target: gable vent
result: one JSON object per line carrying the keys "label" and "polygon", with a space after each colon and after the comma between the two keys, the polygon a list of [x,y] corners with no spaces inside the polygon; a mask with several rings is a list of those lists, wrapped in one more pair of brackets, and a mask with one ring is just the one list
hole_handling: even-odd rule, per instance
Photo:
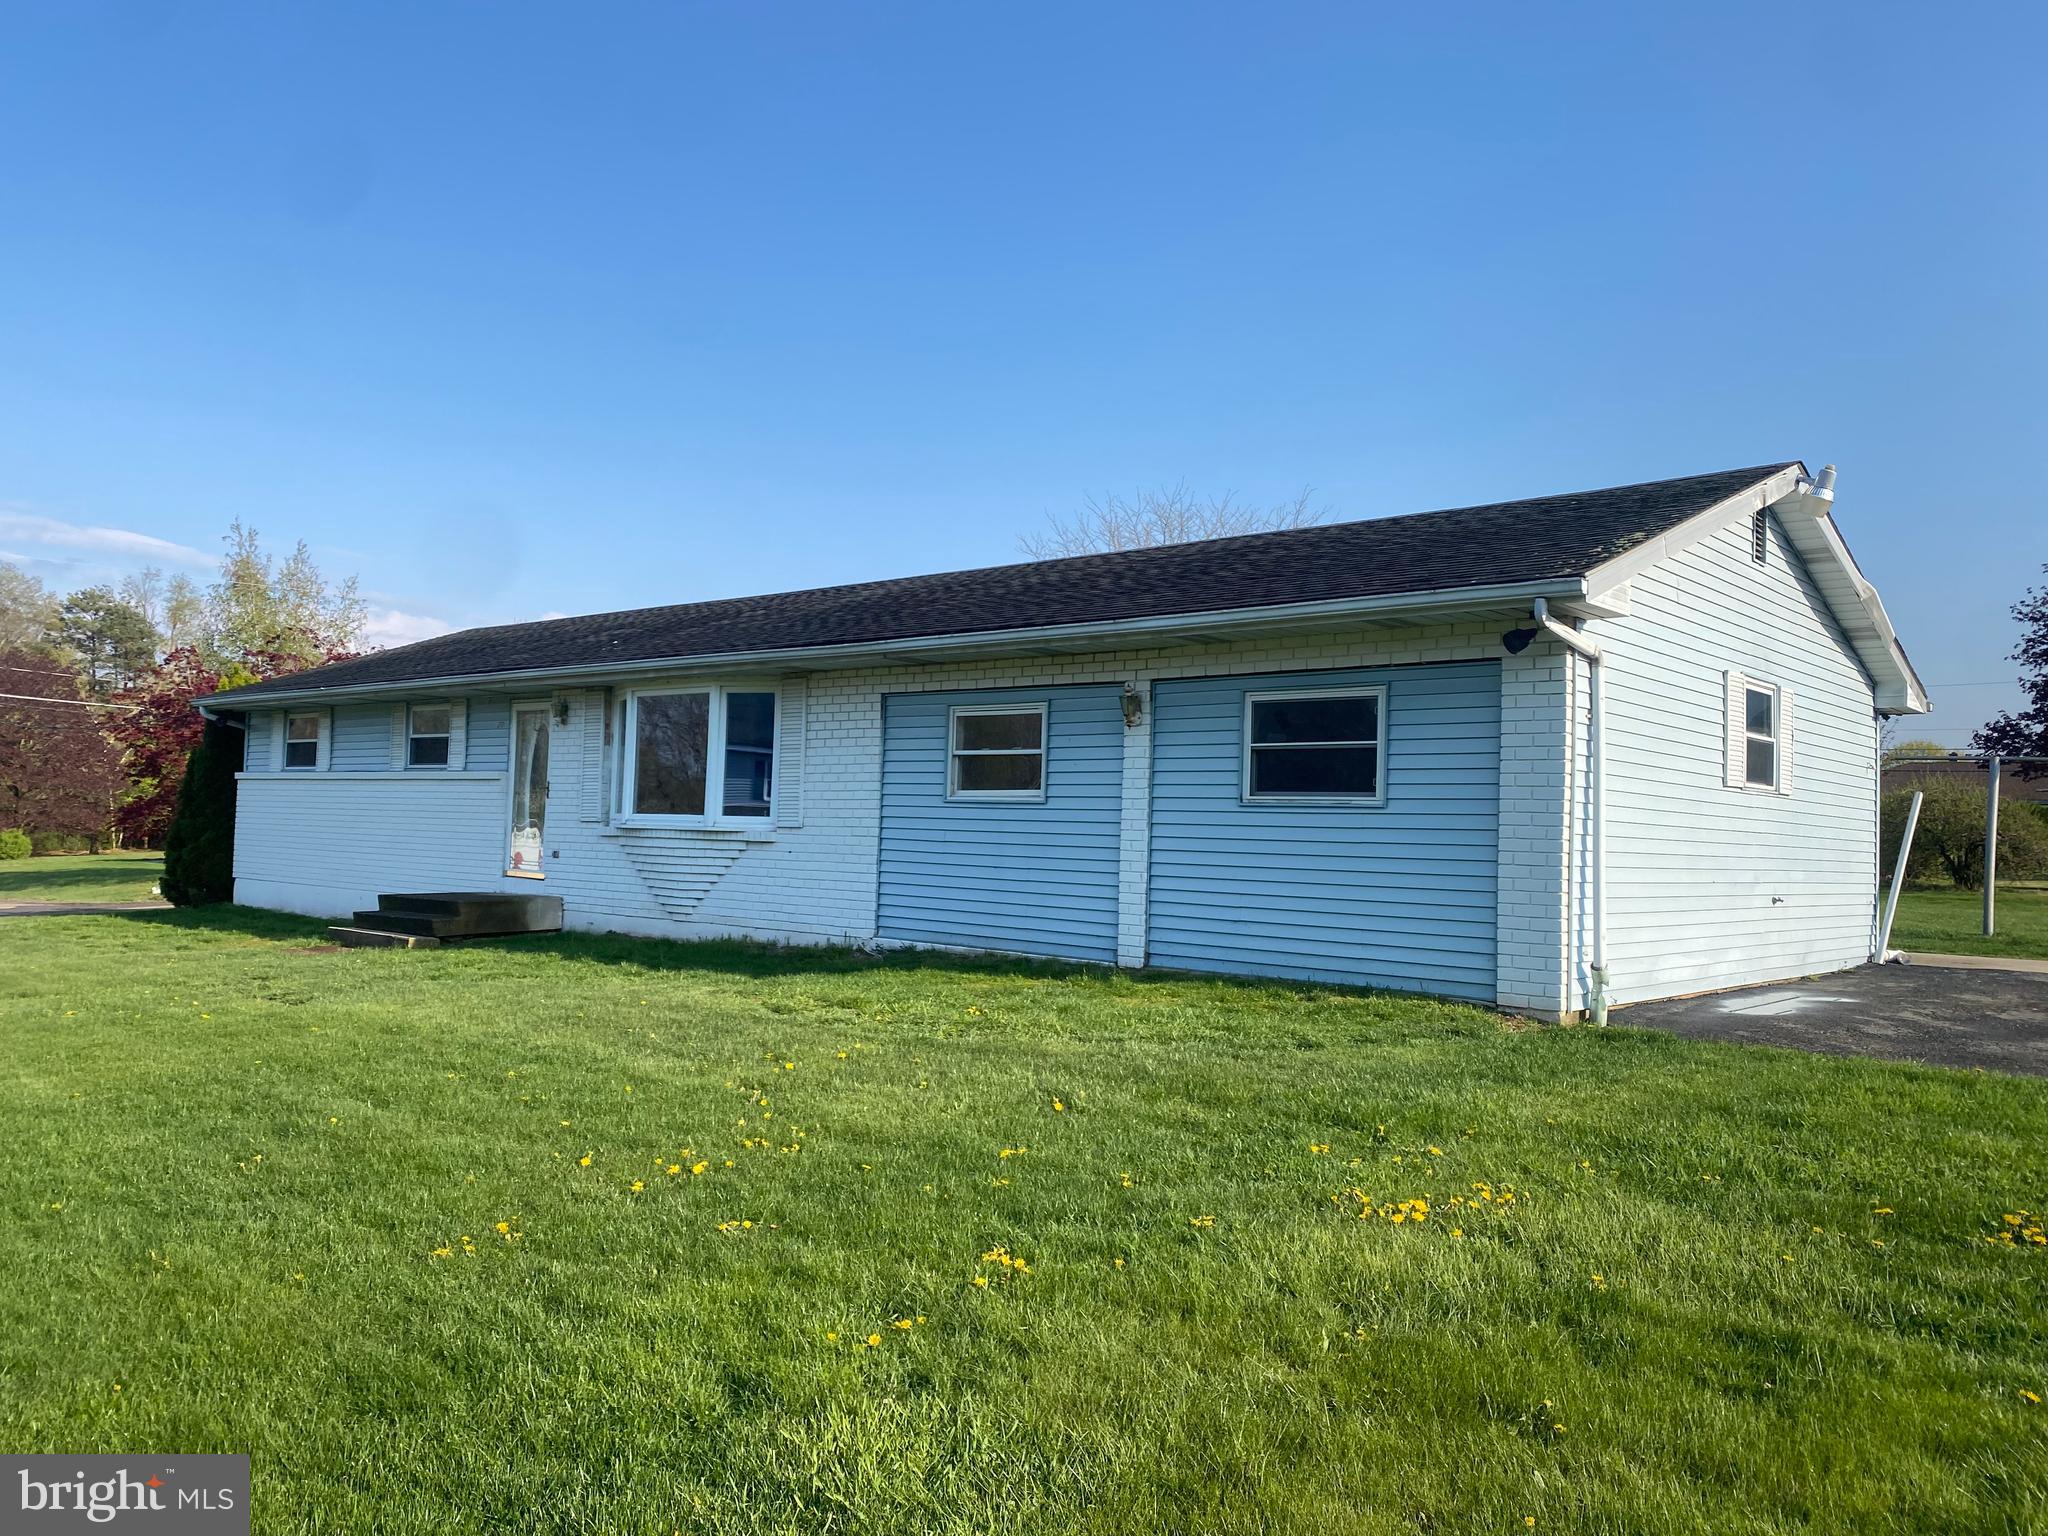
{"label": "gable vent", "polygon": [[1751,526],[1751,555],[1754,562],[1761,565],[1766,563],[1768,550],[1768,513],[1760,510],[1753,514]]}

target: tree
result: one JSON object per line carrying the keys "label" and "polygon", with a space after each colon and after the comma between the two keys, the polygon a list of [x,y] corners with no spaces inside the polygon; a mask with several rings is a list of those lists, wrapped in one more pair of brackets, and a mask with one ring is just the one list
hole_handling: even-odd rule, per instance
{"label": "tree", "polygon": [[360,639],[368,611],[352,575],[332,587],[317,568],[303,539],[280,567],[261,547],[258,532],[236,520],[223,540],[228,546],[217,582],[207,591],[205,603],[206,649],[217,663],[259,655],[286,654],[310,663],[336,651],[350,651]]}
{"label": "tree", "polygon": [[206,608],[204,596],[191,578],[181,573],[166,577],[158,567],[147,567],[124,578],[117,592],[121,600],[140,612],[158,634],[160,650],[166,651],[201,642]]}
{"label": "tree", "polygon": [[[2030,590],[2011,609],[2012,616],[2022,625],[2022,637],[2008,658],[2022,665],[2021,687],[2029,699],[2028,706],[2019,712],[2003,712],[1974,734],[1972,747],[1991,755],[2048,757],[2048,586]],[[2022,777],[2030,778],[2048,773],[2048,763],[2014,765]]]}
{"label": "tree", "polygon": [[235,775],[242,762],[242,733],[220,721],[207,721],[182,775],[175,811],[164,840],[164,870],[160,888],[166,899],[178,906],[196,906],[232,900],[234,823],[237,783]]}
{"label": "tree", "polygon": [[75,659],[88,694],[102,701],[131,686],[156,660],[158,635],[142,612],[118,598],[110,587],[94,586],[72,593],[60,606],[56,636]]}
{"label": "tree", "polygon": [[123,835],[135,844],[158,845],[168,827],[188,756],[201,738],[204,722],[193,701],[224,686],[220,674],[194,646],[176,648],[119,700],[133,709],[117,717],[110,729],[125,751],[125,764],[132,791],[116,811],[116,823]]}
{"label": "tree", "polygon": [[48,637],[59,621],[56,600],[38,579],[9,563],[0,562],[0,650],[41,651],[48,646]]}
{"label": "tree", "polygon": [[1251,533],[1303,527],[1325,521],[1327,511],[1310,506],[1311,491],[1304,489],[1294,501],[1261,508],[1237,502],[1230,492],[1206,501],[1196,496],[1182,483],[1165,490],[1142,492],[1129,499],[1115,493],[1085,500],[1081,511],[1065,521],[1048,513],[1046,532],[1019,537],[1020,550],[1031,559],[1048,559],[1161,546]]}
{"label": "tree", "polygon": [[85,837],[96,848],[107,829],[111,809],[122,783],[121,753],[102,731],[103,712],[82,698],[76,677],[50,666],[46,654],[12,648],[0,651],[0,678],[7,679],[6,693],[33,697],[0,698],[0,827],[18,828],[40,836]]}
{"label": "tree", "polygon": [[194,702],[214,692],[300,671],[310,666],[348,658],[349,652],[331,649],[309,657],[286,651],[255,651],[218,665],[196,647],[188,646],[171,651],[118,701],[134,708],[111,719],[110,731],[126,752],[126,768],[133,789],[116,812],[116,824],[132,842],[160,845],[178,805],[178,794],[190,754],[200,741],[205,723]]}

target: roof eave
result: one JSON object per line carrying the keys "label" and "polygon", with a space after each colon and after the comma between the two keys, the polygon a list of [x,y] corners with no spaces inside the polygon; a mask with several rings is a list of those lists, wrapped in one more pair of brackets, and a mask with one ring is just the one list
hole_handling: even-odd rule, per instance
{"label": "roof eave", "polygon": [[1927,693],[1906,655],[1875,588],[1862,575],[1832,519],[1830,497],[1810,494],[1811,483],[1803,465],[1796,462],[1588,573],[1588,590],[1596,599],[1757,511],[1774,510],[1873,681],[1876,708],[1884,714],[1925,714],[1930,709]]}
{"label": "roof eave", "polygon": [[829,670],[975,654],[1065,653],[1112,648],[1136,639],[1187,639],[1207,633],[1230,634],[1397,616],[1407,620],[1430,613],[1454,614],[1520,604],[1540,596],[1567,610],[1585,602],[1589,584],[1585,577],[1565,576],[1524,582],[1271,606],[845,644],[714,653],[478,673],[431,675],[396,681],[268,691],[244,698],[248,689],[226,690],[195,701],[204,714],[337,699],[415,694],[424,688],[493,687],[671,671],[769,667],[799,670]]}

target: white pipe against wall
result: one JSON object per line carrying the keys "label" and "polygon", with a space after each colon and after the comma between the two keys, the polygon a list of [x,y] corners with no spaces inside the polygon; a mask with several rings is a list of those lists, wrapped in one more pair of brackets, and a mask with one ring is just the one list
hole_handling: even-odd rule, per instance
{"label": "white pipe against wall", "polygon": [[1607,955],[1604,736],[1604,654],[1601,647],[1550,617],[1546,600],[1538,597],[1531,608],[1535,623],[1590,663],[1590,698],[1588,725],[1588,771],[1591,795],[1589,843],[1592,918],[1589,1014],[1595,1025],[1606,1025],[1611,976]]}

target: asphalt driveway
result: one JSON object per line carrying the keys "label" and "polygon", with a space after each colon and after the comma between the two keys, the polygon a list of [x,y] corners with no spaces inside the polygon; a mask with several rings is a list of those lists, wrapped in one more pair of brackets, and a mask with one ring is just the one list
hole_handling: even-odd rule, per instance
{"label": "asphalt driveway", "polygon": [[1996,970],[1938,968],[1929,964],[1871,965],[1801,981],[1631,1006],[1611,1015],[1616,1025],[1664,1030],[1689,1037],[1899,1060],[1934,1065],[2048,1076],[2048,975]]}

